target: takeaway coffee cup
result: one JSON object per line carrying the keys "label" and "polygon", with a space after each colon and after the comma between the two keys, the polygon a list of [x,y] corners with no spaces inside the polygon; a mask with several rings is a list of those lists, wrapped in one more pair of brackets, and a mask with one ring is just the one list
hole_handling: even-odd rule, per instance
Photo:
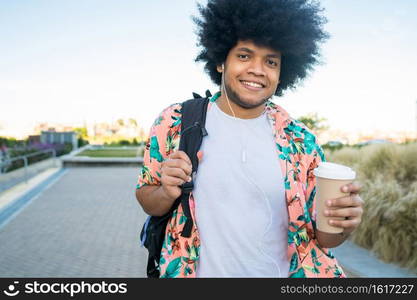
{"label": "takeaway coffee cup", "polygon": [[316,216],[317,227],[320,231],[330,233],[339,233],[343,232],[343,228],[336,227],[332,226],[328,223],[329,219],[345,219],[340,217],[328,217],[323,214],[327,207],[326,201],[330,199],[340,198],[341,197],[346,196],[350,193],[344,193],[340,190],[342,186],[353,182],[357,174],[350,168],[346,166],[328,162],[321,162],[318,167],[314,169],[314,174],[316,177],[316,200],[317,218]]}

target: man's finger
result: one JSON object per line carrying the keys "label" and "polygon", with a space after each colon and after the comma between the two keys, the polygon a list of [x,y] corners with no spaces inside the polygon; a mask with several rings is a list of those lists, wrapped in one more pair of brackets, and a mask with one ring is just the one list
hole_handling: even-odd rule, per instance
{"label": "man's finger", "polygon": [[188,163],[190,165],[192,165],[192,163],[190,159],[186,153],[183,151],[179,150],[177,151],[176,151],[169,156],[169,158],[174,159],[181,159]]}
{"label": "man's finger", "polygon": [[168,168],[175,168],[182,169],[187,175],[191,175],[192,171],[192,169],[191,165],[190,165],[183,160],[178,158],[174,158],[169,160],[164,163],[164,166]]}
{"label": "man's finger", "polygon": [[334,199],[329,200],[328,199],[326,203],[328,207],[342,207],[340,208],[347,207],[353,207],[362,206],[363,202],[359,195],[355,194],[352,194],[352,195]]}
{"label": "man's finger", "polygon": [[164,181],[163,183],[167,184],[165,185],[174,186],[179,186],[185,183],[185,181],[183,179],[175,177],[167,177],[168,178],[164,179]]}
{"label": "man's finger", "polygon": [[360,218],[351,218],[353,219],[345,220],[330,220],[328,221],[331,226],[339,227],[344,228],[356,228],[360,223]]}
{"label": "man's finger", "polygon": [[362,187],[358,182],[355,182],[348,184],[341,187],[341,191],[345,193],[359,193]]}
{"label": "man's finger", "polygon": [[324,215],[328,217],[356,217],[361,215],[363,213],[362,212],[361,208],[355,207],[349,207],[345,208],[331,209],[327,209],[324,211]]}
{"label": "man's finger", "polygon": [[174,168],[164,167],[162,171],[164,176],[180,178],[184,181],[188,181],[190,178],[190,177],[183,169],[179,168]]}

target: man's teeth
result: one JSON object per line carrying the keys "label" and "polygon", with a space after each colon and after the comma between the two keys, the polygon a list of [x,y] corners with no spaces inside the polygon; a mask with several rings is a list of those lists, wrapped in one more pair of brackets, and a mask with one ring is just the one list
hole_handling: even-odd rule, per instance
{"label": "man's teeth", "polygon": [[252,82],[242,81],[243,84],[248,85],[254,87],[262,88],[263,86],[260,84]]}

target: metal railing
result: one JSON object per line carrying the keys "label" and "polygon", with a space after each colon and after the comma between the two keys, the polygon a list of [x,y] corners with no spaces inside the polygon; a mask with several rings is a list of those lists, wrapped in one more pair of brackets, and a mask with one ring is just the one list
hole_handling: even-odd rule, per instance
{"label": "metal railing", "polygon": [[[3,174],[7,172],[3,172],[3,168],[6,167],[10,166],[12,162],[16,161],[23,160],[24,164],[23,169],[24,167],[24,180],[26,184],[28,180],[28,170],[29,162],[28,158],[42,154],[51,152],[52,153],[52,157],[50,158],[56,158],[56,150],[54,149],[48,149],[25,155],[16,157],[8,159],[2,162],[0,162],[0,174]],[[17,170],[21,168],[16,169]]]}

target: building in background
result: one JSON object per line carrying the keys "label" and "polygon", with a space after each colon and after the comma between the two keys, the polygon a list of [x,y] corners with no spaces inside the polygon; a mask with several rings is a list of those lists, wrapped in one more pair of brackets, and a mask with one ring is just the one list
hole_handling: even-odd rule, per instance
{"label": "building in background", "polygon": [[74,150],[78,148],[77,136],[76,132],[72,131],[65,132],[47,131],[42,131],[40,137],[40,142],[43,144],[72,144],[72,149]]}
{"label": "building in background", "polygon": [[[34,135],[31,136],[31,140],[36,140],[36,135],[40,136],[42,132],[75,132],[78,140],[80,137],[91,144],[100,144],[117,142],[122,140],[137,143],[146,141],[147,136],[142,126],[138,125],[138,121],[133,118],[123,119],[120,118],[111,122],[85,122],[82,124],[74,124],[70,126],[62,124],[45,122],[39,123],[35,126],[33,131]],[[61,141],[60,139],[54,136],[53,140]],[[39,142],[44,144],[45,138]],[[69,138],[63,138],[67,140]]]}

